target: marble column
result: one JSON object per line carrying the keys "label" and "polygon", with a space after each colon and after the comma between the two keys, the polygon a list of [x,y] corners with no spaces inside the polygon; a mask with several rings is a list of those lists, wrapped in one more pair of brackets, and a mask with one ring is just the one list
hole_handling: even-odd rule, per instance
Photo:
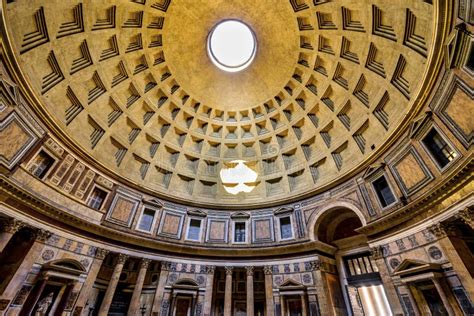
{"label": "marble column", "polygon": [[209,316],[211,315],[212,303],[213,292],[214,282],[215,266],[206,266],[206,271],[207,275],[206,282],[206,288],[204,305],[203,312],[204,316]]}
{"label": "marble column", "polygon": [[458,307],[456,303],[454,298],[450,294],[445,291],[445,287],[443,285],[443,281],[437,278],[433,278],[432,280],[441,299],[449,315],[461,315],[463,314],[461,310]]}
{"label": "marble column", "polygon": [[141,261],[139,270],[135,286],[130,303],[128,311],[128,315],[139,315],[140,299],[142,290],[145,278],[148,268],[149,264],[152,260],[144,258]]}
{"label": "marble column", "polygon": [[160,315],[161,311],[161,307],[163,300],[164,296],[164,292],[168,277],[170,269],[171,269],[171,263],[165,261],[161,263],[161,269],[159,279],[155,293],[151,316],[152,315]]}
{"label": "marble column", "polygon": [[274,306],[273,299],[273,287],[272,266],[265,266],[264,268],[265,282],[265,291],[266,311],[266,315],[269,316],[275,316]]}
{"label": "marble column", "polygon": [[301,294],[300,297],[301,297],[302,311],[302,316],[308,316],[307,307],[306,294]]}
{"label": "marble column", "polygon": [[76,301],[75,315],[87,315],[88,311],[87,310],[89,302],[88,301],[90,297],[91,293],[104,259],[109,252],[109,251],[101,248],[97,248],[95,253],[95,257],[90,266],[89,271],[80,291],[79,295]]}
{"label": "marble column", "polygon": [[471,300],[474,301],[474,282],[472,282],[472,278],[470,273],[464,262],[448,236],[455,236],[457,232],[455,226],[439,223],[429,227],[428,229],[438,240],[438,242],[442,249],[444,254],[449,261],[452,265],[453,269],[459,277]]}
{"label": "marble column", "polygon": [[408,287],[411,293],[411,294],[415,300],[416,304],[416,306],[422,315],[431,315],[431,311],[429,310],[428,305],[424,297],[418,290],[414,284],[408,284]]}
{"label": "marble column", "polygon": [[6,218],[0,220],[0,254],[3,250],[15,233],[25,226],[25,223],[22,222],[15,219],[10,218],[6,219]]}
{"label": "marble column", "polygon": [[35,306],[39,299],[47,283],[48,278],[44,278],[37,281],[34,287],[30,293],[23,306],[20,313],[18,314],[21,316],[26,316],[31,315]]}
{"label": "marble column", "polygon": [[124,254],[119,254],[114,269],[101,305],[98,314],[100,316],[105,316],[107,315],[114,296],[115,292],[122,270],[125,263],[128,258],[128,256]]}
{"label": "marble column", "polygon": [[371,255],[375,262],[380,275],[391,310],[394,315],[403,315],[404,312],[394,284],[387,266],[384,260],[383,250],[380,246],[371,249]]}
{"label": "marble column", "polygon": [[225,289],[224,310],[224,316],[231,316],[232,310],[232,281],[233,267],[230,266],[226,266],[225,269],[226,278],[225,281]]}
{"label": "marble column", "polygon": [[254,267],[252,266],[246,266],[247,278],[246,290],[247,289],[246,297],[247,315],[253,315],[254,313],[254,286],[253,281],[254,271]]}
{"label": "marble column", "polygon": [[0,299],[9,300],[13,299],[19,289],[20,289],[24,282],[33,265],[40,255],[45,246],[46,241],[49,239],[52,234],[51,232],[41,229],[40,229],[35,232],[35,241],[32,245],[25,257],[13,276],[9,283],[0,297]]}

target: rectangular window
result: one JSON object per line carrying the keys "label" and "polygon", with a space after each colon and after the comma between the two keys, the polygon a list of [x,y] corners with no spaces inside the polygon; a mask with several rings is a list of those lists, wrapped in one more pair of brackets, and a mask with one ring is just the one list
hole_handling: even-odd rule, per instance
{"label": "rectangular window", "polygon": [[237,222],[235,223],[234,224],[234,242],[245,242],[246,240],[246,226],[245,222]]}
{"label": "rectangular window", "polygon": [[189,223],[189,225],[187,235],[187,239],[190,240],[199,241],[200,239],[201,224],[201,220],[195,219],[191,219]]}
{"label": "rectangular window", "polygon": [[436,130],[437,129],[432,128],[427,134],[422,141],[434,159],[438,164],[442,169],[451,161],[456,158],[457,154],[447,143]]}
{"label": "rectangular window", "polygon": [[37,178],[43,179],[47,173],[54,163],[55,161],[52,157],[45,152],[43,151],[42,151],[37,155],[33,164],[34,164],[36,168],[33,172],[34,176],[39,177]]}
{"label": "rectangular window", "polygon": [[142,214],[140,220],[140,222],[138,226],[138,229],[143,231],[147,231],[147,232],[151,231],[155,216],[155,211],[151,209],[145,209]]}
{"label": "rectangular window", "polygon": [[107,195],[107,192],[98,188],[99,187],[95,187],[89,197],[87,205],[93,209],[100,210]]}
{"label": "rectangular window", "polygon": [[391,190],[385,177],[386,176],[382,176],[373,182],[373,186],[376,192],[378,198],[383,208],[395,202],[395,198]]}
{"label": "rectangular window", "polygon": [[291,220],[289,216],[285,216],[287,217],[282,217],[279,219],[280,225],[280,231],[281,239],[290,239],[293,237],[293,233],[292,229]]}

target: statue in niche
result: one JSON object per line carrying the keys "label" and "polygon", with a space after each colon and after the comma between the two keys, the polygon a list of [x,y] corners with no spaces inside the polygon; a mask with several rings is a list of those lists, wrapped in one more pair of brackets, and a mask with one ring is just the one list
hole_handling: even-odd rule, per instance
{"label": "statue in niche", "polygon": [[52,303],[54,294],[55,293],[51,292],[49,294],[38,302],[38,306],[36,312],[35,311],[35,316],[43,316],[47,314],[48,310]]}

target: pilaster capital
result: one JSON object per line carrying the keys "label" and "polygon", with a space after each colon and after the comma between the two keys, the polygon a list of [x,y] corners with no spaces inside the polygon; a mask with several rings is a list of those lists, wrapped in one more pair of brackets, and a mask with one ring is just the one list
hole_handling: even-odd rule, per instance
{"label": "pilaster capital", "polygon": [[95,258],[102,260],[105,259],[105,258],[109,252],[110,251],[102,248],[97,248],[95,254]]}
{"label": "pilaster capital", "polygon": [[247,266],[245,267],[246,269],[247,276],[253,276],[254,274],[254,266]]}
{"label": "pilaster capital", "polygon": [[164,271],[170,271],[171,269],[171,264],[172,266],[171,262],[166,261],[162,261],[161,264],[161,270]]}
{"label": "pilaster capital", "polygon": [[264,274],[267,275],[272,275],[273,271],[273,267],[270,265],[266,265],[268,266],[264,266]]}
{"label": "pilaster capital", "polygon": [[372,258],[375,260],[383,258],[383,248],[381,246],[377,246],[370,249]]}
{"label": "pilaster capital", "polygon": [[129,257],[128,255],[121,253],[118,254],[117,264],[124,264],[127,260]]}
{"label": "pilaster capital", "polygon": [[26,223],[23,222],[16,219],[10,218],[1,218],[0,221],[0,231],[2,232],[6,232],[12,234],[16,233],[18,231],[22,228],[26,226]]}
{"label": "pilaster capital", "polygon": [[311,271],[317,271],[321,269],[321,261],[319,260],[314,260],[310,262],[309,267]]}
{"label": "pilaster capital", "polygon": [[225,267],[225,271],[226,275],[232,275],[234,267],[232,266],[225,266],[224,269]]}
{"label": "pilaster capital", "polygon": [[142,258],[140,262],[140,269],[148,269],[148,267],[152,260],[147,258]]}
{"label": "pilaster capital", "polygon": [[45,243],[52,235],[52,233],[51,232],[44,229],[37,229],[35,233],[35,236],[37,241]]}
{"label": "pilaster capital", "polygon": [[206,273],[209,274],[213,274],[215,273],[215,269],[216,267],[212,265],[208,265],[207,267],[206,265]]}

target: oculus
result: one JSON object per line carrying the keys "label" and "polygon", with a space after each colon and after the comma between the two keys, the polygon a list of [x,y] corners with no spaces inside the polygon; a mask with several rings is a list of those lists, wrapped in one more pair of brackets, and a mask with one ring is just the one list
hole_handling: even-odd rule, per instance
{"label": "oculus", "polygon": [[227,72],[238,72],[243,70],[249,66],[255,58],[257,46],[255,35],[248,25],[237,20],[226,20],[218,23],[210,32],[207,41],[207,48],[208,54],[212,62],[220,69]]}

